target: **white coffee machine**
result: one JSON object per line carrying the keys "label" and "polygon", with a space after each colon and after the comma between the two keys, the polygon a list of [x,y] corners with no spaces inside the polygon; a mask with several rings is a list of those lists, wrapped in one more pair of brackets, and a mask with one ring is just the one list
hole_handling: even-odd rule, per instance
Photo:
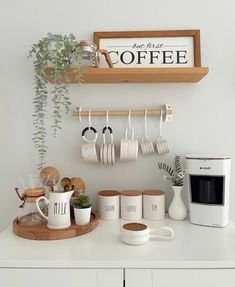
{"label": "white coffee machine", "polygon": [[191,223],[195,224],[218,227],[224,227],[229,224],[229,204],[230,182],[231,158],[230,156],[216,156],[194,155],[187,155],[186,160],[188,185],[189,205],[189,214]]}

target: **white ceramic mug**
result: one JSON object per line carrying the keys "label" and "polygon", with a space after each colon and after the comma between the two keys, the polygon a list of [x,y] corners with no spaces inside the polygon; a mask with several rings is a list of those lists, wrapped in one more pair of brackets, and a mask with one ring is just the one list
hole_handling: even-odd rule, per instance
{"label": "white ceramic mug", "polygon": [[141,245],[147,242],[150,238],[154,239],[167,240],[172,239],[174,236],[174,232],[171,228],[167,226],[163,226],[159,228],[154,229],[150,229],[147,225],[140,223],[126,223],[128,224],[124,224],[121,228],[121,241],[122,241],[127,244],[134,245]]}
{"label": "white ceramic mug", "polygon": [[[82,152],[82,157],[83,161],[94,163],[97,163],[98,161],[97,151],[96,148],[97,132],[95,128],[91,127],[86,127],[82,132],[82,137],[86,143],[82,144],[81,150]],[[87,139],[85,133],[89,130],[91,130],[94,134],[94,138],[91,140]]]}
{"label": "white ceramic mug", "polygon": [[120,216],[120,192],[113,190],[103,190],[98,193],[98,207],[100,218],[103,220],[115,220],[119,218]]}
{"label": "white ceramic mug", "polygon": [[138,220],[142,218],[142,192],[134,190],[127,190],[121,192],[121,218],[125,219],[126,220]]}
{"label": "white ceramic mug", "polygon": [[[106,165],[107,164],[115,164],[115,145],[113,141],[113,132],[111,127],[107,126],[105,127],[104,127],[102,131],[103,139],[103,144],[101,145],[100,152],[100,157],[101,163]],[[106,138],[105,134],[106,130],[109,130],[110,134],[110,143],[106,143]]]}
{"label": "white ceramic mug", "polygon": [[[137,160],[138,156],[138,141],[134,139],[134,129],[131,127],[130,127],[126,129],[125,138],[121,139],[120,152],[120,160],[123,161],[128,161]],[[131,138],[128,138],[128,134],[129,130],[131,133]]]}
{"label": "white ceramic mug", "polygon": [[168,144],[166,140],[164,138],[163,140],[162,133],[163,112],[161,108],[160,114],[159,131],[159,135],[155,143],[156,145],[157,152],[159,155],[163,154],[168,153],[170,152]]}
{"label": "white ceramic mug", "polygon": [[165,217],[165,195],[163,191],[157,190],[147,190],[143,191],[143,216],[145,219],[152,220],[163,220]]}
{"label": "white ceramic mug", "polygon": [[169,147],[167,141],[162,138],[162,136],[159,136],[156,141],[155,143],[156,145],[157,152],[159,155],[163,154],[168,153],[170,152]]}
{"label": "white ceramic mug", "polygon": [[144,136],[141,140],[140,145],[143,155],[148,155],[154,153],[154,147],[153,143],[148,137],[147,119],[147,110],[145,110],[144,119],[144,132],[145,130]]}
{"label": "white ceramic mug", "polygon": [[154,153],[154,147],[153,143],[149,138],[145,137],[144,136],[141,140],[140,145],[143,155],[148,155]]}

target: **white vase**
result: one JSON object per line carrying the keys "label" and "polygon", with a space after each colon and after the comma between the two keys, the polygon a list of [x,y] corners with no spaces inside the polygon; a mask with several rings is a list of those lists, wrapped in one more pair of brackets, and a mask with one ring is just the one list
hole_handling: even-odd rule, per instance
{"label": "white vase", "polygon": [[74,206],[74,210],[75,222],[77,225],[85,225],[89,223],[90,222],[91,208],[92,207],[84,208],[75,208]]}
{"label": "white vase", "polygon": [[173,192],[174,192],[174,196],[172,201],[169,207],[168,211],[169,217],[175,220],[184,220],[187,214],[187,210],[185,205],[182,199],[181,194],[183,187],[184,186],[172,186]]}

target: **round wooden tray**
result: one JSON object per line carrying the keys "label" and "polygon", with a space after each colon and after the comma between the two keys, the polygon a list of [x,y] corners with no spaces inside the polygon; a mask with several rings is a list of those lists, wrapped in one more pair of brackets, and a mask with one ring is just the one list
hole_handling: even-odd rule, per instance
{"label": "round wooden tray", "polygon": [[52,240],[65,239],[74,237],[79,236],[92,231],[93,230],[98,226],[98,217],[96,214],[92,213],[91,212],[91,216],[90,223],[86,225],[76,225],[73,218],[71,221],[71,226],[66,229],[60,230],[52,230],[47,228],[47,223],[45,220],[43,223],[35,225],[30,226],[26,226],[19,223],[18,219],[13,220],[13,232],[17,235],[21,237],[33,240]]}

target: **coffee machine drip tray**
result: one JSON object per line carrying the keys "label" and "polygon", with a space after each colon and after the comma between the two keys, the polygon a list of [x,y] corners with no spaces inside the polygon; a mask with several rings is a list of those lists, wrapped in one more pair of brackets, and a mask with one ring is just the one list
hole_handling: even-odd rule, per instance
{"label": "coffee machine drip tray", "polygon": [[223,205],[224,203],[224,176],[214,176],[194,175],[190,175],[190,182],[191,198],[191,202],[193,203],[217,205]]}

